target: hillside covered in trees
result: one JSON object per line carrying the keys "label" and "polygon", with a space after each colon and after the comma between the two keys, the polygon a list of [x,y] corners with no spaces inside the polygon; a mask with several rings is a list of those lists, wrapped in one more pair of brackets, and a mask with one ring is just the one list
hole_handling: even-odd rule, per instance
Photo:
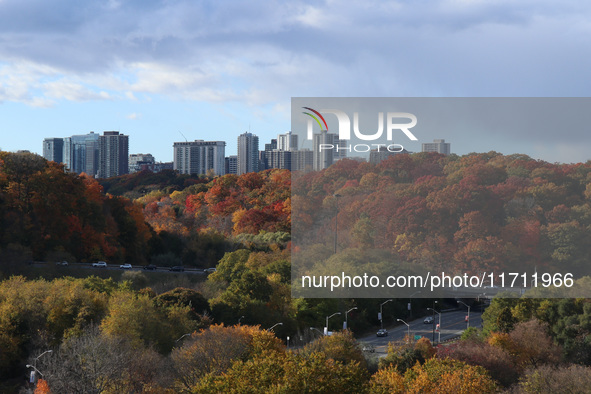
{"label": "hillside covered in trees", "polygon": [[[435,267],[443,260],[462,270],[478,265],[493,267],[527,263],[541,267],[587,267],[591,232],[591,164],[558,165],[537,161],[521,155],[504,156],[493,152],[459,157],[430,154],[397,155],[375,166],[346,159],[321,172],[293,175],[283,170],[209,178],[142,173],[101,181],[64,172],[64,167],[30,154],[0,152],[0,380],[3,391],[14,392],[25,385],[26,366],[47,350],[53,350],[35,362],[44,375],[37,388],[61,392],[301,392],[383,393],[388,392],[539,392],[545,388],[587,388],[591,382],[591,302],[586,299],[494,299],[483,315],[483,330],[471,329],[453,343],[435,346],[426,338],[393,344],[381,362],[352,336],[377,327],[379,304],[376,299],[297,299],[291,297],[291,255],[307,256],[329,268],[333,258],[334,193],[339,195],[339,250],[336,256],[354,262],[362,257],[387,255],[402,264]],[[181,275],[138,271],[73,278],[73,266],[39,279],[42,268],[27,276],[10,276],[31,261],[61,261],[80,262],[106,260],[111,264],[129,262],[138,265],[216,267],[216,271],[194,282]],[[349,330],[320,338],[309,327],[322,327],[327,315],[352,308]],[[392,316],[405,316],[407,298],[387,304]],[[312,246],[291,245],[292,230]],[[414,300],[417,312],[431,305],[432,300]],[[453,300],[439,300],[441,304],[456,305]]]}
{"label": "hillside covered in trees", "polygon": [[[339,260],[347,259],[360,264],[371,258],[373,250],[388,254],[388,260],[398,264],[451,273],[509,271],[517,267],[523,272],[571,272],[577,277],[589,274],[588,257],[591,251],[591,163],[553,164],[518,155],[506,156],[493,152],[462,156],[431,154],[398,154],[376,165],[352,160],[341,160],[326,170],[302,175],[292,181],[292,241],[297,249],[302,248],[302,261],[318,261],[317,267],[305,266],[312,272],[338,271],[331,256],[335,239],[335,220],[338,220],[338,248],[343,254]],[[353,250],[363,251],[360,258],[351,254]],[[310,256],[309,249],[315,249],[316,255]]]}

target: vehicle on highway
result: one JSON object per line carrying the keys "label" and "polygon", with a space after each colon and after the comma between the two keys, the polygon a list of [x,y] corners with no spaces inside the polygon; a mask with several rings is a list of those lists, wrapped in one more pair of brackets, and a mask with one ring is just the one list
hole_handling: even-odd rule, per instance
{"label": "vehicle on highway", "polygon": [[424,324],[433,324],[434,322],[434,320],[432,316],[427,316],[424,320]]}
{"label": "vehicle on highway", "polygon": [[128,264],[124,264],[120,265],[120,269],[132,269],[132,265],[127,263]]}
{"label": "vehicle on highway", "polygon": [[59,266],[67,266],[70,264],[66,261],[62,261],[60,262],[56,262],[55,264]]}
{"label": "vehicle on highway", "polygon": [[375,347],[373,345],[369,344],[362,344],[362,351],[365,352],[371,353],[375,353]]}
{"label": "vehicle on highway", "polygon": [[155,270],[157,269],[156,265],[152,264],[150,264],[148,265],[143,267],[144,270]]}
{"label": "vehicle on highway", "polygon": [[94,263],[93,262],[92,267],[104,268],[107,268],[107,263],[104,261],[99,261]]}
{"label": "vehicle on highway", "polygon": [[216,272],[216,268],[210,268],[203,270],[208,273],[211,273]]}
{"label": "vehicle on highway", "polygon": [[388,331],[385,329],[381,329],[377,331],[376,336],[379,337],[384,337],[388,336]]}
{"label": "vehicle on highway", "polygon": [[180,272],[184,272],[184,267],[180,266],[174,266],[169,269],[169,271]]}

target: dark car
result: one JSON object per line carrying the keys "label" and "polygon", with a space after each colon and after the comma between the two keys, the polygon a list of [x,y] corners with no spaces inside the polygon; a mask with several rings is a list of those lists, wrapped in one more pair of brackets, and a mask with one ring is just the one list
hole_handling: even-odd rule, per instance
{"label": "dark car", "polygon": [[169,271],[180,272],[184,272],[184,267],[180,266],[174,266],[169,269]]}
{"label": "dark car", "polygon": [[384,337],[388,336],[388,331],[385,329],[381,329],[377,331],[376,336],[379,337]]}
{"label": "dark car", "polygon": [[146,266],[144,266],[143,269],[146,270],[155,270],[157,269],[156,265],[152,264]]}

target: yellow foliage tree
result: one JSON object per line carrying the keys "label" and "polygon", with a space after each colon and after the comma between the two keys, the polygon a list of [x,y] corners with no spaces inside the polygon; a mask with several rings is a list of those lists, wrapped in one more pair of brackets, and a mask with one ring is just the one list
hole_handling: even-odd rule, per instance
{"label": "yellow foliage tree", "polygon": [[179,390],[185,390],[193,388],[204,375],[211,373],[215,375],[223,373],[229,368],[235,360],[246,360],[264,352],[284,352],[283,344],[273,333],[253,326],[239,325],[228,327],[221,325],[214,325],[193,334],[191,338],[186,340],[182,347],[174,349],[171,356],[177,375],[174,387]]}
{"label": "yellow foliage tree", "polygon": [[423,365],[417,364],[411,369],[407,370],[403,377],[393,366],[382,369],[372,376],[370,383],[370,393],[423,393],[452,394],[463,393],[467,394],[476,393],[494,393],[497,389],[495,381],[489,377],[485,369],[478,366],[472,366],[460,361],[448,359],[440,359],[435,357],[426,361]]}

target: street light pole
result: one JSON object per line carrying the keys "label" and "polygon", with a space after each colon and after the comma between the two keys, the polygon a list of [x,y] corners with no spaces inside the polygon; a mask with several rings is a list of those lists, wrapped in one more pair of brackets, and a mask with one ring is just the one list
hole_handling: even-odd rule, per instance
{"label": "street light pole", "polygon": [[389,302],[393,301],[393,299],[390,299],[380,304],[380,316],[381,329],[385,328],[383,326],[383,305]]}
{"label": "street light pole", "polygon": [[467,319],[467,328],[471,327],[470,326],[470,306],[465,303],[461,301],[457,300],[457,303],[460,303],[467,307],[468,312]]}
{"label": "street light pole", "polygon": [[[29,368],[33,368],[39,375],[43,376],[43,374],[37,369],[36,364],[38,359],[44,355],[48,353],[52,353],[54,351],[52,350],[48,350],[42,353],[34,359],[34,361],[33,365],[27,364],[26,367]],[[30,382],[33,383],[35,382]]]}
{"label": "street light pole", "polygon": [[334,244],[334,254],[338,253],[337,252],[337,247],[338,227],[338,198],[342,196],[338,194],[334,194],[335,200],[336,213],[335,216],[335,225]]}
{"label": "street light pole", "polygon": [[344,329],[348,329],[348,313],[354,310],[357,310],[358,308],[359,307],[354,307],[345,312],[345,325]]}
{"label": "street light pole", "polygon": [[191,335],[191,333],[187,333],[183,335],[175,341],[175,343],[179,342],[181,340],[185,337]]}
{"label": "street light pole", "polygon": [[342,314],[340,313],[342,312],[337,312],[331,315],[326,317],[326,334],[324,335],[328,335],[328,322],[330,318],[334,316]]}
{"label": "street light pole", "polygon": [[397,319],[398,322],[400,322],[404,323],[407,327],[408,332],[407,335],[408,340],[410,343],[410,325],[408,323],[401,319]]}
{"label": "street light pole", "polygon": [[318,329],[314,327],[310,327],[310,330],[314,330],[318,332],[322,335],[324,335],[324,333],[319,330]]}
{"label": "street light pole", "polygon": [[[439,330],[438,337],[439,335],[438,343],[440,343],[441,342],[440,337],[441,339],[442,322],[441,313],[431,308],[427,308],[428,310],[432,310],[433,312],[438,314],[439,322]],[[434,331],[435,323],[433,320],[433,342],[434,340]]]}
{"label": "street light pole", "polygon": [[282,322],[278,323],[277,323],[268,329],[266,330],[269,331],[273,330],[273,328],[279,325],[283,325],[283,323]]}
{"label": "street light pole", "polygon": [[[436,342],[435,341],[435,330],[434,309],[436,303],[437,305],[438,301],[435,300],[433,301],[432,318],[432,343]],[[430,310],[430,308],[427,308],[427,310]]]}

